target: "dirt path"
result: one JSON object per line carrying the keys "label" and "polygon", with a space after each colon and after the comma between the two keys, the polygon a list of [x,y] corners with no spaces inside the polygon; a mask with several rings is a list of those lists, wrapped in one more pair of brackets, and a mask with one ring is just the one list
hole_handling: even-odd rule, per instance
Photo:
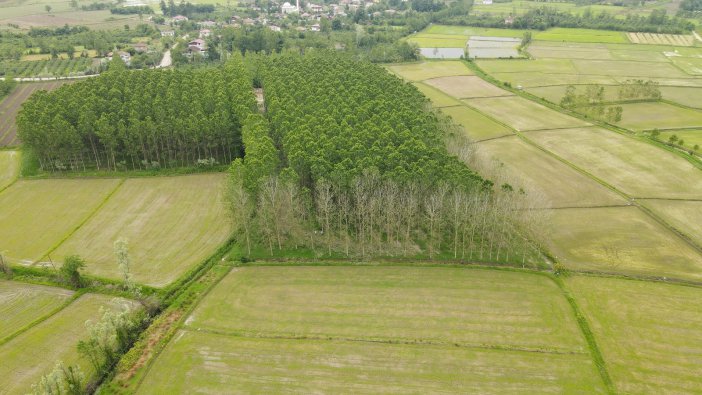
{"label": "dirt path", "polygon": [[172,64],[171,50],[167,50],[164,54],[159,65],[155,67],[158,68],[163,68],[170,67]]}

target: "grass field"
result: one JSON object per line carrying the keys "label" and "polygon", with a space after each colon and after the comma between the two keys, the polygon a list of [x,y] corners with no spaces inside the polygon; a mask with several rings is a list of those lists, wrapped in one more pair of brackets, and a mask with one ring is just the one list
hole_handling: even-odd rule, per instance
{"label": "grass field", "polygon": [[509,82],[513,87],[538,87],[556,85],[581,84],[613,84],[618,82],[613,77],[601,75],[562,74],[555,73],[535,72],[520,72],[518,73],[508,72],[502,73],[495,73],[491,75],[501,81]]}
{"label": "grass field", "polygon": [[428,79],[447,76],[472,75],[472,71],[461,61],[432,61],[426,62],[398,65],[387,66],[391,71],[403,78],[412,81],[422,81]]}
{"label": "grass field", "polygon": [[223,201],[222,185],[225,177],[221,174],[135,179],[128,179],[96,214],[56,250],[52,257],[57,260],[71,254],[80,254],[88,263],[87,272],[104,277],[119,278],[120,274],[114,261],[113,244],[118,238],[126,238],[129,242],[133,276],[136,281],[156,286],[166,285],[178,277],[191,267],[207,258],[228,238],[230,229]]}
{"label": "grass field", "polygon": [[0,280],[0,316],[3,318],[0,321],[0,341],[16,332],[26,326],[52,312],[66,302],[72,297],[73,292],[65,289]]}
{"label": "grass field", "polygon": [[542,146],[619,189],[634,197],[641,198],[651,197],[660,198],[702,198],[702,172],[684,159],[674,154],[651,145],[607,130],[596,128],[581,128],[565,130],[531,132],[528,136]]}
{"label": "grass field", "polygon": [[335,341],[314,342],[306,340],[275,339],[248,339],[210,333],[181,331],[162,354],[136,393],[144,394],[183,393],[219,393],[235,389],[244,393],[343,393],[366,394],[389,393],[559,393],[604,393],[604,389],[597,379],[597,374],[587,356],[532,353],[435,345],[416,345],[382,344]]}
{"label": "grass field", "polygon": [[580,270],[589,270],[651,276],[665,276],[700,281],[702,277],[702,255],[668,230],[635,207],[607,207],[603,208],[568,209],[552,210],[550,221],[554,229],[547,244],[551,252],[568,267]]}
{"label": "grass field", "polygon": [[[144,20],[140,20],[137,15],[112,15],[109,10],[87,11],[71,9],[68,2],[57,0],[50,0],[45,2],[35,2],[27,4],[0,7],[0,24],[5,25],[9,23],[15,24],[24,30],[33,27],[56,27],[66,25],[82,25],[98,30],[107,30],[121,28],[125,25],[135,26],[141,23],[148,23]],[[51,14],[47,13],[44,6],[49,3],[53,8]],[[91,2],[83,2],[82,6],[87,5]]]}
{"label": "grass field", "polygon": [[187,324],[188,328],[258,336],[293,336],[390,341],[446,343],[475,346],[498,345],[502,347],[518,349],[586,352],[585,343],[565,300],[560,297],[558,287],[545,277],[508,272],[496,272],[455,268],[351,267],[254,267],[236,270],[229,274],[194,311]]}
{"label": "grass field", "polygon": [[617,60],[613,61],[603,60],[589,60],[575,59],[572,62],[578,74],[590,74],[594,72],[606,71],[606,75],[613,76],[638,77],[645,77],[688,78],[689,76],[671,64],[660,62],[646,62]]}
{"label": "grass field", "polygon": [[419,33],[418,34],[408,37],[406,41],[416,44],[422,48],[465,48],[467,41],[467,37],[459,35],[425,34]]}
{"label": "grass field", "polygon": [[452,77],[442,77],[426,80],[423,83],[434,87],[451,96],[458,98],[476,98],[483,97],[510,96],[513,94],[489,83],[476,76],[454,76]]}
{"label": "grass field", "polygon": [[534,274],[476,269],[428,267],[263,267],[236,268],[209,293],[186,322],[186,329],[177,334],[157,360],[139,389],[139,393],[170,393],[182,391],[217,393],[231,389],[262,391],[383,393],[394,392],[454,392],[523,393],[602,392],[603,388],[571,309],[557,285],[546,277]]}
{"label": "grass field", "polygon": [[119,183],[119,180],[110,179],[94,180],[52,180],[18,181],[9,188],[0,193],[0,250],[13,262],[24,262],[29,263],[39,260],[55,245],[65,237],[93,212]]}
{"label": "grass field", "polygon": [[627,204],[623,198],[563,163],[521,140],[517,136],[502,138],[479,143],[477,155],[482,158],[481,165],[489,168],[484,172],[490,174],[497,163],[501,165],[496,168],[506,180],[514,186],[523,188],[536,196],[544,196],[538,202],[537,206],[543,208],[583,206],[618,205]]}
{"label": "grass field", "polygon": [[19,141],[16,135],[16,129],[15,118],[23,102],[33,93],[38,90],[51,90],[57,88],[66,82],[63,81],[56,81],[52,82],[24,83],[18,85],[9,96],[0,101],[0,147],[18,145]]}
{"label": "grass field", "polygon": [[496,122],[475,110],[465,106],[443,108],[442,112],[452,117],[453,121],[462,126],[470,139],[476,141],[504,136],[512,134],[512,130]]}
{"label": "grass field", "polygon": [[438,107],[438,108],[450,106],[454,106],[461,105],[460,101],[452,97],[445,94],[437,89],[420,82],[414,82],[413,85],[417,87],[420,92],[430,100],[433,107]]}
{"label": "grass field", "polygon": [[438,25],[432,24],[420,33],[429,34],[461,35],[466,37],[475,36],[513,37],[522,37],[525,30],[489,28],[485,28],[462,26]]}
{"label": "grass field", "polygon": [[702,89],[691,87],[660,87],[663,98],[686,106],[702,109]]}
{"label": "grass field", "polygon": [[0,352],[3,362],[0,366],[0,386],[4,394],[25,394],[31,392],[31,385],[37,382],[42,375],[50,372],[59,359],[66,365],[78,363],[84,372],[90,372],[90,367],[88,363],[80,358],[76,348],[78,341],[86,335],[85,320],[98,320],[100,307],[105,306],[113,308],[124,307],[127,302],[123,300],[115,300],[111,297],[101,295],[87,294],[82,296],[61,311],[4,344],[0,346]]}
{"label": "grass field", "polygon": [[671,57],[670,59],[673,64],[680,68],[686,73],[690,75],[697,76],[702,76],[702,58],[698,57]]}
{"label": "grass field", "polygon": [[699,373],[702,365],[702,333],[699,329],[702,324],[702,289],[698,288],[628,280],[584,277],[576,276],[565,281],[571,289],[589,321],[617,390],[621,393],[646,393],[667,394],[697,393],[702,386],[702,377]]}
{"label": "grass field", "polygon": [[625,128],[637,131],[657,129],[702,127],[702,111],[684,108],[662,102],[646,102],[644,103],[634,103],[621,105],[623,109],[622,119],[618,124]]}
{"label": "grass field", "polygon": [[572,61],[567,59],[547,59],[525,60],[518,59],[506,60],[491,59],[489,60],[479,60],[475,62],[488,74],[499,73],[515,73],[536,72],[562,74],[577,74]]}
{"label": "grass field", "polygon": [[694,201],[670,200],[645,200],[641,203],[651,210],[676,229],[686,235],[699,246],[702,246],[702,200]]}
{"label": "grass field", "polygon": [[466,100],[464,101],[482,112],[500,120],[515,129],[521,131],[575,127],[589,125],[585,121],[565,115],[559,112],[520,97],[514,96],[510,97],[482,98]]}
{"label": "grass field", "polygon": [[0,191],[6,187],[13,182],[16,178],[18,174],[19,170],[19,152],[15,151],[0,151]]}
{"label": "grass field", "polygon": [[603,46],[585,46],[581,44],[559,45],[554,45],[550,42],[539,41],[532,44],[528,47],[528,52],[534,57],[538,59],[546,58],[565,59],[587,59],[608,60],[613,58],[610,50]]}
{"label": "grass field", "polygon": [[624,33],[620,32],[600,30],[584,29],[558,28],[554,28],[544,31],[534,33],[534,40],[551,41],[559,41],[591,43],[625,43],[629,42]]}

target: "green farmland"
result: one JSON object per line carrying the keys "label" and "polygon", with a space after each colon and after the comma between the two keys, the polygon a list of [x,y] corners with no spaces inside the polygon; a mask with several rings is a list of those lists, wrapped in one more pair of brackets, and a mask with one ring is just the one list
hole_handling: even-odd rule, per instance
{"label": "green farmland", "polygon": [[[17,331],[27,326],[58,309],[65,303],[71,299],[73,292],[68,290],[50,287],[16,283],[8,281],[0,280],[0,314],[4,318],[0,323],[0,342]],[[25,308],[28,305],[33,307],[30,309]]]}
{"label": "green farmland", "polygon": [[[554,282],[546,277],[531,274],[455,268],[367,267],[263,267],[234,268],[208,295],[187,320],[185,325],[158,359],[139,389],[139,393],[179,392],[189,387],[200,391],[219,392],[231,386],[272,391],[286,388],[304,392],[315,389],[343,391],[350,387],[361,393],[397,391],[410,385],[421,392],[461,390],[523,392],[604,391],[570,307]],[[177,365],[188,373],[179,375],[172,373]],[[274,360],[279,368],[272,372],[268,367]],[[185,381],[188,376],[198,377],[195,382]],[[247,362],[252,353],[256,355],[255,362]],[[536,373],[548,366],[548,374]],[[209,364],[212,359],[218,361],[216,367]]]}

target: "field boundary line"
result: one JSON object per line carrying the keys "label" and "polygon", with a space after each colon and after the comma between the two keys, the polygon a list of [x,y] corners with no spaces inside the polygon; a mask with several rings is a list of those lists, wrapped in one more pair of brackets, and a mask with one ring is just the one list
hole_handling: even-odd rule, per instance
{"label": "field boundary line", "polygon": [[124,183],[127,180],[123,177],[118,183],[96,207],[77,225],[71,230],[60,240],[53,246],[35,262],[32,264],[36,264],[38,263],[55,251],[67,240],[76,233],[79,229],[99,212],[107,203],[110,199]]}
{"label": "field boundary line", "polygon": [[[180,316],[172,325],[168,330],[166,336],[159,341],[160,344],[155,344],[155,349],[142,371],[138,373],[139,377],[134,387],[134,393],[136,393],[143,383],[155,363],[163,352],[168,346],[175,335],[179,331],[184,329],[184,323],[201,302],[223,279],[229,275],[236,266],[229,265],[228,270],[225,271],[214,281],[184,310]],[[211,266],[197,279],[200,279],[212,271],[213,268],[220,263],[216,262]],[[187,293],[188,288],[198,280],[195,280],[182,290]],[[147,332],[148,329],[141,333],[148,333]],[[176,307],[173,311],[177,311]],[[165,310],[162,314],[166,313]]]}
{"label": "field boundary line", "polygon": [[18,157],[18,165],[17,170],[14,175],[10,183],[0,189],[0,194],[1,194],[12,186],[19,180],[22,164],[22,154],[20,150],[12,151],[13,152],[15,152]]}
{"label": "field boundary line", "polygon": [[505,138],[506,137],[515,137],[515,135],[513,131],[512,132],[511,134],[507,134],[500,136],[494,137],[478,140],[474,140],[471,142],[475,144],[479,143],[496,140]]}
{"label": "field boundary line", "polygon": [[[698,255],[702,256],[702,247],[667,222],[649,209],[638,202],[625,192],[618,189],[612,185],[577,165],[565,159],[528,138],[524,133],[515,130],[515,133],[520,139],[563,163],[613,191],[626,199],[632,206],[636,207],[649,217],[661,225],[666,229],[695,250]],[[574,116],[569,113],[572,111],[566,112],[560,106],[556,106],[549,102],[542,100],[534,100],[535,96],[527,93],[518,95],[524,99],[533,102],[544,105],[552,110],[577,119],[586,120],[581,116]],[[611,125],[604,123],[603,129],[643,142],[647,142],[654,146],[658,146],[649,139],[636,136],[631,133],[627,133],[611,128]],[[495,85],[494,78],[485,73],[476,65],[469,62],[468,67],[474,67],[477,74],[486,81]],[[702,169],[702,164],[697,160],[693,158],[686,158],[678,153],[677,156],[682,157],[699,169]],[[596,120],[592,126],[599,126]],[[508,89],[513,90],[510,86]],[[666,150],[671,151],[668,147]]]}
{"label": "field boundary line", "polygon": [[551,350],[545,349],[495,345],[497,344],[472,344],[446,341],[424,340],[389,339],[369,338],[358,338],[328,335],[300,335],[267,333],[257,333],[242,331],[223,331],[214,329],[198,327],[182,326],[180,330],[191,332],[213,334],[221,336],[234,337],[250,339],[289,340],[310,341],[314,342],[321,341],[386,344],[426,346],[440,346],[471,349],[507,351],[558,355],[581,355],[585,356],[589,354],[588,352]]}
{"label": "field boundary line", "polygon": [[605,386],[610,394],[616,394],[616,388],[607,369],[606,363],[603,357],[596,340],[585,315],[581,311],[574,297],[561,278],[554,275],[548,275],[559,289],[571,307],[577,323],[588,345],[592,359],[596,367]]}
{"label": "field boundary line", "polygon": [[72,304],[82,296],[88,292],[84,289],[77,291],[66,301],[61,304],[51,311],[44,315],[25,325],[9,335],[1,339],[0,340],[0,346],[4,345],[22,334],[30,330],[41,323],[47,320],[55,315],[59,313]]}

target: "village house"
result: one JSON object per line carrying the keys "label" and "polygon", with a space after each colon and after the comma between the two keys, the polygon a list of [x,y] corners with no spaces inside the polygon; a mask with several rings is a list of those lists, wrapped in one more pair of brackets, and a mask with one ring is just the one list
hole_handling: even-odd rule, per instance
{"label": "village house", "polygon": [[186,16],[181,15],[177,15],[172,18],[173,23],[181,23],[189,20],[188,19]]}
{"label": "village house", "polygon": [[210,36],[211,34],[211,30],[207,29],[203,29],[199,31],[199,38],[205,38]]}
{"label": "village house", "polygon": [[309,3],[311,4],[308,4],[308,9],[313,13],[320,13],[323,11],[323,7],[321,5],[313,4]]}
{"label": "village house", "polygon": [[314,32],[318,32],[322,30],[321,29],[320,24],[315,24],[310,27],[310,31]]}
{"label": "village house", "polygon": [[198,22],[198,26],[202,28],[212,28],[217,26],[217,23],[214,21],[208,20],[206,21]]}
{"label": "village house", "polygon": [[281,12],[284,14],[298,13],[299,12],[299,8],[296,6],[292,5],[288,2],[285,2],[282,6],[281,8]]}
{"label": "village house", "polygon": [[194,47],[200,51],[205,51],[206,49],[206,44],[205,40],[201,39],[197,39],[190,41],[188,44],[188,48]]}
{"label": "village house", "polygon": [[[118,55],[127,66],[131,65],[130,64],[131,59],[131,55],[127,52],[122,51],[118,51]],[[113,58],[114,53],[110,51],[107,55],[107,58],[110,62]]]}
{"label": "village house", "polygon": [[276,25],[272,25],[268,26],[270,30],[271,30],[275,32],[279,32],[281,31],[281,27],[280,27]]}
{"label": "village house", "polygon": [[175,35],[175,31],[171,30],[160,31],[162,37],[174,37]]}
{"label": "village house", "polygon": [[145,43],[137,43],[133,45],[134,50],[139,53],[144,53],[148,51],[148,45]]}
{"label": "village house", "polygon": [[245,18],[243,21],[243,25],[246,26],[253,26],[255,22],[254,21],[253,19],[249,18]]}

